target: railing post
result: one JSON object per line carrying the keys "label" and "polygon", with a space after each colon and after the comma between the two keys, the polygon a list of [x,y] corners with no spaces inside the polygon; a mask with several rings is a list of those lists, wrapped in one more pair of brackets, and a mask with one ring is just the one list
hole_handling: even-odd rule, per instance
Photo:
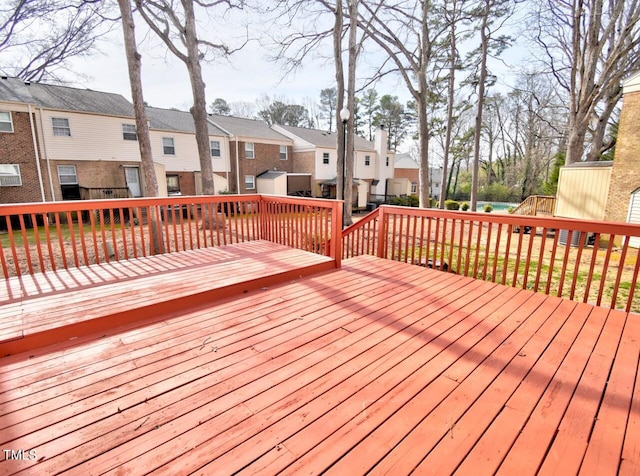
{"label": "railing post", "polygon": [[377,240],[378,238],[377,248],[377,252],[376,256],[380,258],[384,258],[384,245],[386,240],[387,226],[385,214],[385,208],[383,204],[382,206],[378,207],[378,219],[379,223]]}
{"label": "railing post", "polygon": [[332,204],[332,227],[330,249],[330,255],[335,260],[336,268],[341,268],[342,252],[343,231],[342,227],[343,219],[343,207],[336,203]]}

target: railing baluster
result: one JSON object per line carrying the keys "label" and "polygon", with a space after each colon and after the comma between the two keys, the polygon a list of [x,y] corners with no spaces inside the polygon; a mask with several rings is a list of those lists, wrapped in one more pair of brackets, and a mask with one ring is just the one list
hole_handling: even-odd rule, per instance
{"label": "railing baluster", "polygon": [[498,282],[497,275],[497,267],[500,255],[500,243],[502,239],[502,234],[503,224],[499,222],[498,227],[496,235],[496,240],[493,260],[492,277],[491,281],[495,283]]}
{"label": "railing baluster", "polygon": [[49,256],[49,260],[51,267],[52,271],[56,271],[56,262],[53,250],[50,233],[49,224],[49,215],[45,213],[41,216],[43,216],[43,221],[45,233],[45,237]]}
{"label": "railing baluster", "polygon": [[[534,290],[536,292],[538,292],[542,267],[544,262],[544,252],[546,244],[548,232],[548,230],[545,226],[542,230],[541,244],[540,246],[539,255],[535,277]],[[530,241],[533,243],[533,240]]]}
{"label": "railing baluster", "polygon": [[12,224],[11,224],[10,215],[7,220],[8,235],[14,262],[14,267],[16,271],[17,277],[22,275],[20,264],[16,247]]}
{"label": "railing baluster", "polygon": [[33,269],[33,265],[31,257],[30,247],[27,234],[25,221],[24,218],[24,214],[18,215],[21,229],[21,233],[23,241],[23,246],[25,250],[25,255],[27,262],[28,269],[30,274],[34,273]]}
{"label": "railing baluster", "polygon": [[38,256],[38,260],[40,267],[40,271],[44,273],[45,269],[43,251],[41,246],[41,242],[39,234],[39,229],[37,223],[37,219],[35,214],[31,212],[30,217],[34,233],[35,242]]}
{"label": "railing baluster", "polygon": [[[628,297],[627,302],[625,307],[625,311],[628,312],[631,310],[633,302],[635,293],[638,283],[640,268],[640,247],[638,247],[635,261],[635,265],[632,278]],[[630,235],[625,238],[630,240]],[[640,301],[640,299],[637,300]]]}
{"label": "railing baluster", "polygon": [[79,267],[79,261],[76,242],[74,232],[73,222],[72,217],[70,212],[68,211],[66,215],[67,217],[67,222],[69,229],[70,239],[72,246],[73,255],[75,267]]}
{"label": "railing baluster", "polygon": [[629,239],[623,239],[622,253],[619,258],[618,266],[618,270],[616,276],[615,282],[613,284],[613,291],[610,308],[616,308],[617,297],[625,261],[628,250],[629,244]]}
{"label": "railing baluster", "polygon": [[575,289],[579,274],[581,258],[587,236],[586,233],[581,233],[580,237],[580,241],[575,262],[573,273],[570,295],[569,299],[573,301],[575,294]]}
{"label": "railing baluster", "polygon": [[558,292],[557,296],[560,297],[562,296],[562,292],[566,275],[566,272],[570,250],[570,244],[572,241],[572,236],[575,230],[569,230],[568,232],[567,241],[565,247],[565,251],[561,273],[558,288]]}

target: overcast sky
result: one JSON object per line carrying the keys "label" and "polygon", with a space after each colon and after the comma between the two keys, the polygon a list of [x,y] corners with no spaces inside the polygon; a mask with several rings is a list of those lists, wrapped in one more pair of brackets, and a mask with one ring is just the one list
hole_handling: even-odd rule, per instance
{"label": "overcast sky", "polygon": [[[310,62],[294,76],[282,80],[282,68],[265,60],[263,49],[256,43],[251,43],[242,50],[234,54],[229,61],[223,60],[203,64],[203,75],[206,86],[207,102],[211,103],[216,97],[221,97],[229,102],[238,101],[254,102],[261,94],[281,95],[300,103],[306,96],[317,100],[321,89],[333,86],[334,73],[331,67]],[[150,105],[158,107],[188,109],[192,102],[190,85],[185,65],[164,52],[160,46],[149,50],[142,50],[142,76],[145,99]],[[91,57],[75,60],[73,70],[86,76],[87,80],[75,84],[80,87],[122,94],[129,100],[131,96],[126,60],[122,39],[115,33],[111,44],[103,44],[100,48],[102,52]]]}
{"label": "overcast sky", "polygon": [[[253,103],[263,94],[287,98],[289,102],[306,105],[306,98],[318,103],[320,90],[335,85],[333,61],[327,59],[309,58],[297,72],[284,78],[282,67],[267,60],[267,55],[270,51],[257,41],[251,41],[241,50],[235,53],[227,60],[219,60],[202,64],[203,75],[206,86],[207,105],[219,96],[229,102],[243,101]],[[193,102],[185,65],[168,53],[165,47],[138,22],[136,32],[143,65],[142,77],[145,100],[150,106],[188,110]],[[100,51],[90,57],[73,60],[72,69],[82,75],[82,80],[75,82],[73,86],[120,94],[131,101],[128,73],[121,30],[117,29],[100,46]],[[511,48],[502,56],[506,63],[493,61],[491,70],[498,75],[499,87],[509,89],[505,85],[512,84],[517,73],[515,66],[522,62],[525,56],[521,48]],[[411,98],[400,76],[387,77],[375,87],[380,95],[389,94],[398,96],[403,103]],[[215,23],[202,31],[201,35],[221,31],[228,35],[232,28],[226,23],[222,29]],[[332,57],[331,39],[324,50],[324,58]],[[259,36],[260,23],[249,26],[253,35]],[[366,57],[359,64],[359,75],[367,68]]]}

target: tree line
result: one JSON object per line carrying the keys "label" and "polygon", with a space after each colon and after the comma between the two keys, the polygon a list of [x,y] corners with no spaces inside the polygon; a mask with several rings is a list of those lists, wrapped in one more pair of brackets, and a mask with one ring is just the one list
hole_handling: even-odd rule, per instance
{"label": "tree line", "polygon": [[[12,0],[0,6],[0,59],[11,57],[13,66],[7,73],[29,80],[53,80],[71,56],[87,54],[113,27],[133,32],[136,25],[145,25],[187,69],[191,83],[196,136],[201,157],[205,193],[212,193],[213,185],[207,182],[206,98],[201,66],[203,62],[227,58],[250,41],[249,33],[229,45],[220,34],[226,18],[246,18],[248,9],[257,13],[264,28],[258,30],[273,60],[286,75],[320,54],[334,68],[336,81],[320,93],[319,103],[291,104],[281,98],[269,98],[256,107],[255,114],[268,122],[337,130],[340,171],[346,155],[346,182],[352,181],[352,161],[355,133],[371,138],[374,126],[384,123],[390,132],[390,148],[412,140],[420,167],[420,205],[428,205],[429,165],[441,164],[448,194],[469,193],[473,210],[480,191],[492,190],[520,200],[530,194],[553,190],[554,172],[559,164],[612,157],[623,79],[640,66],[640,3],[633,0],[383,0],[156,0],[120,0],[113,2],[90,0]],[[514,83],[504,85],[499,64],[508,62],[505,53],[520,40],[527,45],[526,62]],[[411,100],[403,105],[396,96],[378,95],[375,84],[386,76],[399,77]],[[141,59],[134,36],[127,44],[132,84]],[[345,125],[340,119],[339,111],[346,106],[352,113]],[[226,104],[236,114],[242,104]],[[205,29],[205,18],[214,24]]]}

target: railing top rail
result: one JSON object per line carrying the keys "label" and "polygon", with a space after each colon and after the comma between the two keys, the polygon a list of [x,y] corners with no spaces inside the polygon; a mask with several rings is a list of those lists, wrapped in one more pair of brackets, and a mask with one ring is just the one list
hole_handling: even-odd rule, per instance
{"label": "railing top rail", "polygon": [[304,203],[313,206],[332,208],[340,205],[334,200],[298,197],[271,196],[259,194],[243,194],[241,195],[205,195],[131,198],[111,199],[106,205],[105,200],[81,200],[49,202],[41,202],[10,204],[0,204],[0,215],[6,215],[53,212],[60,211],[81,211],[99,208],[129,208],[139,206],[158,206],[200,203],[256,202],[261,200],[269,202],[274,202],[296,204]]}
{"label": "railing top rail", "polygon": [[379,215],[379,211],[377,209],[372,211],[356,222],[355,222],[347,227],[342,231],[343,237],[351,233],[355,230],[365,225],[371,221],[376,219]]}
{"label": "railing top rail", "polygon": [[[255,197],[261,197],[262,200],[266,202],[274,202],[288,204],[303,204],[311,206],[316,206],[328,208],[341,207],[343,202],[339,200],[302,197],[284,196],[264,194],[258,195],[248,195]],[[238,197],[242,195],[234,195]]]}
{"label": "railing top rail", "polygon": [[382,213],[397,214],[403,214],[409,216],[439,217],[453,219],[520,226],[524,224],[541,228],[556,229],[569,229],[587,232],[597,232],[607,234],[640,236],[640,224],[600,221],[588,221],[570,218],[557,217],[526,216],[526,220],[521,216],[509,214],[498,214],[479,212],[442,210],[430,208],[426,209],[388,205],[381,205]]}

